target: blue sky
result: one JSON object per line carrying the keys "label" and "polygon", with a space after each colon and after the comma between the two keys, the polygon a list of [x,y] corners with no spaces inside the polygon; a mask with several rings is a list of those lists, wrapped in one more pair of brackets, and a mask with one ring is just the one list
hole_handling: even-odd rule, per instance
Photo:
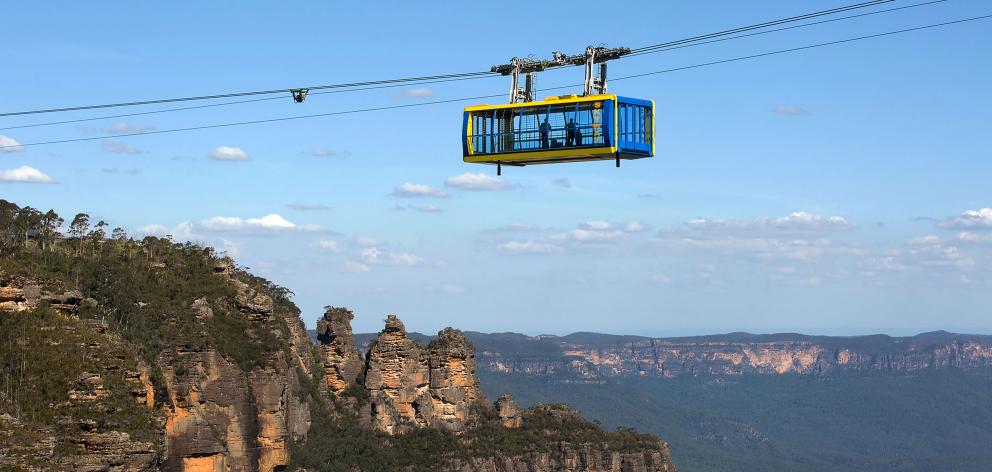
{"label": "blue sky", "polygon": [[[303,104],[280,100],[34,128],[0,129],[0,138],[19,143],[106,136],[93,141],[15,148],[0,152],[0,198],[69,215],[82,210],[136,234],[165,233],[222,247],[251,270],[293,290],[311,326],[327,304],[355,309],[357,331],[377,331],[386,313],[397,313],[411,329],[429,332],[449,325],[470,330],[558,334],[585,331],[662,335],[741,330],[852,334],[879,332],[902,334],[932,329],[992,332],[992,200],[989,145],[992,23],[987,20],[782,55],[614,82],[610,92],[656,100],[657,157],[614,168],[612,162],[509,168],[497,179],[494,168],[461,163],[459,136],[462,102],[287,122],[138,137],[115,137],[125,131],[153,130],[498,94],[509,86],[502,77],[311,97]],[[602,2],[539,3],[527,8],[527,19],[508,23],[496,4],[469,2],[276,5],[258,2],[202,5],[61,2],[43,9],[24,3],[6,5],[0,35],[4,48],[0,81],[0,111],[7,111],[485,70],[514,56],[580,52],[586,44],[637,47],[842,5],[838,2],[627,2],[604,21],[577,13],[601,10]],[[609,72],[619,77],[992,13],[984,2],[954,0],[919,8],[616,61]],[[148,107],[0,118],[1,127],[166,108]],[[540,73],[539,89],[581,82],[581,68]]]}

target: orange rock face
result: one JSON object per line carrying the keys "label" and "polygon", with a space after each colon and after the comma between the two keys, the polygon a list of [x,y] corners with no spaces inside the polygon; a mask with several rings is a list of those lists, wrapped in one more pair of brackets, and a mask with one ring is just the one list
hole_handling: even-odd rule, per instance
{"label": "orange rock face", "polygon": [[183,459],[182,464],[182,470],[185,472],[227,472],[226,456],[219,454],[214,455],[197,457],[188,457]]}
{"label": "orange rock face", "polygon": [[471,407],[477,403],[487,401],[475,373],[477,367],[475,349],[462,332],[451,328],[447,328],[438,333],[438,337],[428,345],[428,358],[430,381],[429,391],[433,407],[433,419],[431,424],[436,427],[442,427],[456,432],[464,430],[466,422],[469,418]]}
{"label": "orange rock face", "polygon": [[401,432],[413,427],[426,427],[433,416],[433,406],[429,393],[429,379],[427,357],[423,347],[406,336],[405,327],[393,314],[388,316],[385,328],[369,349],[365,385],[370,394],[370,410],[373,428],[391,434]]}
{"label": "orange rock face", "polygon": [[318,320],[317,327],[317,336],[322,345],[324,360],[326,384],[329,390],[335,394],[340,393],[356,380],[363,367],[363,361],[356,348],[353,334],[350,323],[354,316],[351,311],[344,308],[328,307],[322,319]]}

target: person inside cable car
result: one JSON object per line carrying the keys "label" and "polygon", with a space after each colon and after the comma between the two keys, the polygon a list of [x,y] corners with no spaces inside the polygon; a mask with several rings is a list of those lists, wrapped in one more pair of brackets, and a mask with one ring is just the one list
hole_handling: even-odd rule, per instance
{"label": "person inside cable car", "polygon": [[570,118],[566,126],[566,141],[565,145],[569,147],[574,146],[576,135],[576,126],[574,122],[574,119]]}
{"label": "person inside cable car", "polygon": [[541,148],[547,148],[550,146],[549,139],[549,135],[551,127],[548,120],[548,117],[546,116],[543,122],[539,127],[540,134],[541,140]]}

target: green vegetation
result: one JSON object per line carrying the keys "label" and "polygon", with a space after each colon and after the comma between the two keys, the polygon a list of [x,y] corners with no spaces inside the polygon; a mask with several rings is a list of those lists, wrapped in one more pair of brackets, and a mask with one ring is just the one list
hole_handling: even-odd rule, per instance
{"label": "green vegetation", "polygon": [[436,470],[438,463],[459,453],[460,449],[457,439],[454,435],[445,431],[433,429],[422,429],[406,434],[391,436],[373,432],[361,426],[353,411],[345,405],[327,401],[313,402],[317,407],[311,409],[311,426],[306,443],[293,444],[291,453],[292,461],[291,468],[298,466],[318,472],[329,472],[333,471],[350,472],[359,468],[365,472],[385,472],[408,469],[412,472],[430,472]]}
{"label": "green vegetation", "polygon": [[564,405],[549,405],[523,413],[523,426],[518,429],[507,429],[500,422],[493,407],[487,404],[477,404],[473,412],[474,419],[463,434],[457,435],[441,429],[425,428],[392,436],[371,431],[361,426],[354,412],[352,399],[367,399],[368,393],[359,384],[353,384],[340,399],[321,400],[315,397],[311,404],[311,427],[307,441],[292,445],[293,465],[321,472],[352,471],[359,465],[364,472],[405,470],[427,472],[437,470],[445,460],[467,461],[476,458],[511,457],[535,453],[555,453],[558,446],[563,443],[576,447],[592,445],[622,452],[651,450],[659,448],[658,439],[623,427],[608,433],[597,424],[585,420]]}
{"label": "green vegetation", "polygon": [[483,388],[490,394],[510,393],[523,405],[554,401],[565,402],[580,409],[586,417],[601,421],[606,427],[626,426],[657,435],[669,443],[674,463],[682,470],[709,472],[732,471],[859,471],[868,470],[909,472],[937,470],[948,471],[985,471],[992,458],[988,445],[992,443],[992,371],[925,371],[914,375],[834,374],[822,377],[802,376],[750,376],[721,380],[688,377],[673,379],[639,378],[617,379],[598,385],[567,383],[568,378],[536,377],[480,372]]}
{"label": "green vegetation", "polygon": [[[107,337],[97,332],[93,323],[67,318],[45,307],[0,317],[0,363],[2,370],[0,377],[0,409],[27,424],[56,426],[63,432],[70,433],[87,428],[99,430],[113,428],[123,429],[139,440],[152,440],[158,429],[155,418],[157,413],[140,404],[128,392],[141,386],[128,381],[123,374],[138,371],[136,353],[121,343],[109,342]],[[81,399],[70,401],[70,393]]]}
{"label": "green vegetation", "polygon": [[[115,239],[105,239],[105,223],[100,222],[90,230],[88,215],[79,213],[71,221],[68,239],[57,231],[62,219],[52,211],[44,213],[0,200],[0,269],[5,277],[24,277],[41,281],[49,291],[79,290],[84,298],[93,298],[98,305],[80,309],[80,317],[104,320],[113,330],[139,347],[139,352],[150,365],[163,349],[176,346],[192,349],[212,347],[237,362],[246,370],[263,365],[280,343],[274,342],[273,331],[288,333],[284,316],[274,316],[267,324],[251,323],[237,312],[229,300],[236,294],[231,284],[214,273],[215,267],[225,259],[209,248],[190,243],[177,243],[168,238],[147,237],[140,241],[129,239],[120,227],[114,230]],[[290,291],[236,269],[236,276],[257,290],[272,297],[278,314],[298,315],[298,310],[289,299]],[[215,315],[206,321],[196,319],[192,303],[196,299],[204,299]]]}

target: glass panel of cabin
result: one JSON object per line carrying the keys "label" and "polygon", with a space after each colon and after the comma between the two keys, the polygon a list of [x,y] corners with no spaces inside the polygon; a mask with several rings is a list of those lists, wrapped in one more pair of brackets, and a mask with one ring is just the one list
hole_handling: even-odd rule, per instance
{"label": "glass panel of cabin", "polygon": [[474,154],[487,154],[536,151],[547,149],[588,147],[604,146],[606,142],[603,123],[604,103],[600,101],[549,104],[479,111],[471,112],[472,126],[471,140]]}

